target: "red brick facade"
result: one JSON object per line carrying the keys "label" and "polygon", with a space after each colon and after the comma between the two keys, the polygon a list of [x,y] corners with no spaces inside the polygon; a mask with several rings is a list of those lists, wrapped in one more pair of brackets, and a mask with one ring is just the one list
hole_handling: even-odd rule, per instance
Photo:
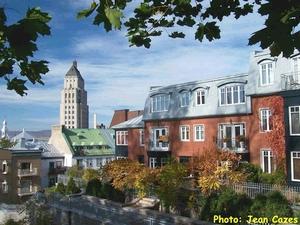
{"label": "red brick facade", "polygon": [[[261,149],[272,149],[274,155],[280,154],[284,154],[285,145],[284,140],[284,127],[283,104],[283,99],[279,96],[269,96],[267,97],[252,97],[252,114],[246,115],[237,115],[187,119],[171,120],[167,120],[145,121],[145,148],[139,146],[139,129],[129,129],[128,138],[128,157],[131,159],[137,160],[138,156],[144,154],[145,158],[144,160],[147,165],[148,161],[147,152],[150,150],[151,132],[152,128],[164,127],[168,127],[169,147],[171,155],[177,158],[181,156],[197,156],[205,149],[215,148],[218,135],[219,124],[227,124],[244,123],[245,131],[245,135],[249,152],[250,162],[259,165],[261,161]],[[272,130],[268,132],[262,132],[260,128],[260,108],[269,108],[272,113],[271,122],[272,126]],[[194,125],[198,125],[203,123],[205,136],[204,141],[194,141]],[[180,125],[186,125],[190,126],[190,141],[180,141]]]}

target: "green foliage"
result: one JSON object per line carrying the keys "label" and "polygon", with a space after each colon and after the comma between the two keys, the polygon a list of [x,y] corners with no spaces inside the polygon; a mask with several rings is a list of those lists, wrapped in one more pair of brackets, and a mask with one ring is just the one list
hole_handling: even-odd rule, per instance
{"label": "green foliage", "polygon": [[252,205],[250,209],[251,210],[251,214],[258,217],[266,217],[271,218],[275,215],[279,216],[280,217],[291,217],[293,216],[293,212],[290,206],[288,201],[281,193],[276,191],[277,192],[271,192],[266,195],[258,195],[254,200]]}
{"label": "green foliage", "polygon": [[17,143],[9,140],[10,139],[5,138],[1,138],[0,141],[0,148],[11,148]]}
{"label": "green foliage", "polygon": [[84,181],[89,182],[91,180],[96,179],[100,177],[100,171],[98,170],[93,169],[89,168],[85,169],[82,176],[83,180],[86,180]]}
{"label": "green foliage", "polygon": [[249,214],[251,203],[251,199],[250,199],[244,194],[238,194],[233,191],[233,190],[227,188],[217,193],[214,193],[207,197],[206,201],[203,208],[201,212],[201,219],[203,220],[212,221],[214,215],[220,215],[224,217],[231,217],[229,216],[246,218]]}
{"label": "green foliage", "polygon": [[84,171],[80,168],[77,166],[73,166],[69,168],[68,168],[66,173],[67,175],[67,176],[75,178],[82,178],[82,177],[84,173]]}
{"label": "green foliage", "polygon": [[125,199],[125,194],[121,191],[116,189],[109,183],[103,183],[99,180],[97,179],[93,179],[89,181],[87,185],[86,192],[87,195],[95,196],[101,198],[103,198],[114,201],[124,203]]}
{"label": "green foliage", "polygon": [[74,179],[71,177],[68,182],[67,184],[65,193],[68,194],[72,194],[79,193],[80,191],[80,190],[76,185]]}
{"label": "green foliage", "polygon": [[[291,0],[287,1],[271,0],[266,1],[256,0],[241,1],[223,0],[206,0],[202,1],[198,0],[194,1],[188,0],[166,0],[162,1],[152,0],[142,0],[139,5],[135,4],[133,0],[103,1],[99,0],[92,3],[90,8],[80,11],[77,17],[80,18],[88,17],[95,14],[93,24],[98,25],[103,24],[106,31],[111,31],[113,27],[116,29],[122,29],[122,24],[123,12],[126,8],[130,9],[134,7],[133,14],[129,12],[129,17],[123,23],[126,29],[130,44],[136,46],[142,46],[149,48],[151,44],[151,40],[153,36],[160,36],[164,31],[169,34],[168,29],[173,32],[168,37],[175,38],[183,38],[190,28],[195,34],[195,39],[201,42],[205,39],[209,41],[220,38],[221,34],[219,26],[220,22],[225,18],[232,16],[236,19],[254,12],[254,8],[258,9],[258,13],[265,18],[264,28],[253,33],[249,40],[249,45],[253,45],[259,43],[263,49],[270,48],[272,56],[276,56],[283,52],[283,56],[287,57],[293,54],[294,49],[300,50],[300,34],[299,29],[296,29],[300,21],[300,5],[299,0]],[[135,6],[128,6],[130,2]]]}
{"label": "green foliage", "polygon": [[168,211],[170,207],[174,207],[176,204],[176,200],[177,196],[181,189],[180,188],[183,184],[184,180],[183,178],[187,176],[187,169],[184,165],[180,163],[175,159],[170,159],[170,161],[163,167],[162,168],[160,173],[158,176],[158,183],[156,187],[156,192],[159,198]]}
{"label": "green foliage", "polygon": [[263,183],[273,184],[284,185],[286,184],[286,177],[285,173],[283,169],[277,169],[276,171],[270,174],[268,173],[262,173],[260,177],[260,181]]}
{"label": "green foliage", "polygon": [[[0,6],[0,77],[6,80],[8,90],[13,90],[20,95],[26,94],[27,87],[24,85],[28,80],[33,84],[37,83],[44,84],[42,80],[42,75],[47,73],[49,70],[47,66],[48,62],[43,60],[37,61],[32,60],[34,54],[38,49],[36,43],[39,36],[46,36],[50,35],[50,28],[48,25],[51,19],[48,13],[43,12],[38,8],[29,8],[24,18],[11,25],[7,25],[7,17],[4,8]],[[14,76],[14,68],[17,67],[20,72],[20,76]]]}
{"label": "green foliage", "polygon": [[7,220],[3,223],[0,224],[3,225],[25,225],[25,222],[23,220],[17,221],[15,221],[15,220],[11,218]]}
{"label": "green foliage", "polygon": [[55,189],[55,192],[59,193],[64,195],[66,192],[66,188],[64,184],[62,183],[58,183]]}
{"label": "green foliage", "polygon": [[260,180],[262,172],[261,168],[259,166],[249,163],[240,163],[238,170],[245,174],[247,177],[247,181],[251,182],[255,182],[256,183],[260,182]]}

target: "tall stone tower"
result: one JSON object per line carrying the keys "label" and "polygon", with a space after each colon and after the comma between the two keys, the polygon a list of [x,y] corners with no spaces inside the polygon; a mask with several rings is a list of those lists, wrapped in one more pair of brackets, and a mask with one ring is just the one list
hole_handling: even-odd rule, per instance
{"label": "tall stone tower", "polygon": [[87,93],[84,89],[84,81],[77,67],[77,63],[78,62],[74,61],[72,66],[66,74],[64,80],[64,88],[61,92],[60,116],[60,125],[64,125],[68,128],[88,128],[89,116],[87,101]]}

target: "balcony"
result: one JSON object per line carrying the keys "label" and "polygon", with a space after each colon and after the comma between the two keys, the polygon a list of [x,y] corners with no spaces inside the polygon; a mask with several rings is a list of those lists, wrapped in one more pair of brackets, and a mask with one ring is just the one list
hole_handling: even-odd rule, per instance
{"label": "balcony", "polygon": [[156,142],[151,140],[149,143],[149,151],[169,151],[169,142],[165,141],[156,141]]}
{"label": "balcony", "polygon": [[217,139],[217,144],[218,148],[219,148],[223,150],[227,150],[228,149],[235,152],[236,153],[248,153],[248,140],[245,140],[241,141],[235,138],[231,139],[223,138],[225,139]]}
{"label": "balcony", "polygon": [[66,170],[66,167],[58,167],[54,168],[49,168],[49,170],[48,174],[51,175],[64,174]]}
{"label": "balcony", "polygon": [[34,186],[30,185],[31,186],[22,187],[18,188],[17,191],[18,196],[22,197],[23,196],[27,196],[35,194],[38,190],[38,186]]}
{"label": "balcony", "polygon": [[289,90],[300,89],[300,71],[296,71],[298,72],[286,73],[281,75],[281,86],[282,90]]}
{"label": "balcony", "polygon": [[21,177],[32,176],[36,176],[38,175],[38,171],[37,168],[33,168],[31,169],[18,169],[18,176]]}

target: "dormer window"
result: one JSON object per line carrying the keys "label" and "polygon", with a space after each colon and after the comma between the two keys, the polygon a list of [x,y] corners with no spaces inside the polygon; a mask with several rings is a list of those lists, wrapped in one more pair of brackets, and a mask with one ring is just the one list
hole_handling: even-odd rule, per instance
{"label": "dormer window", "polygon": [[151,98],[151,112],[157,112],[168,111],[169,107],[170,97],[168,94],[158,94],[160,95],[156,95],[152,97]]}
{"label": "dormer window", "polygon": [[194,93],[197,93],[195,94],[196,100],[196,106],[202,105],[206,103],[206,95],[205,90],[200,90],[202,89],[198,90]]}
{"label": "dormer window", "polygon": [[260,65],[260,85],[263,86],[269,85],[273,84],[274,80],[274,63],[271,61],[265,61],[267,62],[262,62]]}
{"label": "dormer window", "polygon": [[190,95],[189,91],[184,91],[180,93],[180,105],[181,107],[185,107],[189,105],[190,99]]}
{"label": "dormer window", "polygon": [[220,105],[226,105],[241,104],[245,103],[245,92],[243,83],[238,85],[226,86],[221,87],[219,90],[219,99]]}

